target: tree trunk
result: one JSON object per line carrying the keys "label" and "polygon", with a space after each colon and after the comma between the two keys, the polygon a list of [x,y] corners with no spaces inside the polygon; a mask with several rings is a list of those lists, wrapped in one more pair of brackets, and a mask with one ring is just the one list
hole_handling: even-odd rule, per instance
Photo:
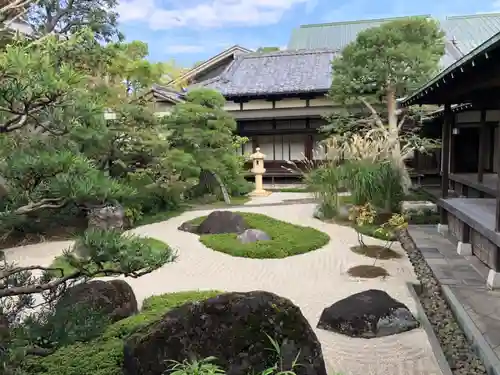
{"label": "tree trunk", "polygon": [[394,87],[388,86],[386,93],[388,120],[389,141],[391,146],[393,161],[401,173],[401,182],[404,193],[407,195],[412,184],[401,150],[401,146],[399,137],[399,133],[397,113],[396,95]]}
{"label": "tree trunk", "polygon": [[214,172],[211,172],[213,176],[219,185],[225,202],[227,205],[231,204],[230,196],[229,195],[227,189],[225,185],[221,179],[219,175]]}

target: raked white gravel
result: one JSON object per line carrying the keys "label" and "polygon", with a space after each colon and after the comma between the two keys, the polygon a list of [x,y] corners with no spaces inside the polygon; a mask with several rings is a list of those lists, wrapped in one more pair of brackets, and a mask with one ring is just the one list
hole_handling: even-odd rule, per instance
{"label": "raked white gravel", "polygon": [[[356,339],[315,328],[323,308],[354,293],[373,288],[383,290],[406,305],[415,313],[415,304],[404,283],[416,280],[413,270],[406,256],[396,260],[377,261],[377,264],[387,269],[391,276],[385,279],[359,280],[346,275],[346,270],[355,265],[372,264],[374,260],[351,252],[350,247],[357,244],[356,232],[350,228],[322,222],[313,218],[314,204],[296,204],[290,205],[237,208],[233,210],[260,213],[295,224],[313,227],[327,233],[331,238],[330,242],[322,248],[308,253],[283,259],[265,260],[237,258],[207,248],[199,242],[198,236],[176,230],[182,222],[207,214],[211,211],[191,211],[166,221],[136,228],[132,231],[140,235],[153,237],[164,241],[177,250],[179,257],[175,263],[165,265],[154,272],[138,279],[126,279],[132,286],[140,302],[148,296],[171,292],[198,289],[205,290],[214,289],[228,291],[266,290],[288,298],[299,306],[320,339],[329,374],[358,375],[442,375],[440,371],[425,332],[421,329],[393,336],[373,339]],[[25,246],[6,250],[7,259],[25,265],[36,264],[49,265],[54,258],[71,244],[67,241]],[[377,239],[366,239],[367,243],[378,243]],[[394,245],[394,249],[404,254],[400,247]],[[277,201],[282,200],[280,196],[274,196]]]}

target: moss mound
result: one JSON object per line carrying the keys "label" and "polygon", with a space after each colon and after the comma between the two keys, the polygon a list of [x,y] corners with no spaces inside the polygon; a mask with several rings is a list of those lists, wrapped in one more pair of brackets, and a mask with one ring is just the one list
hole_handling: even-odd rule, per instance
{"label": "moss mound", "polygon": [[25,362],[23,367],[28,374],[47,375],[122,375],[122,369],[124,340],[160,318],[171,309],[189,302],[201,301],[223,293],[219,291],[189,291],[185,292],[173,293],[150,297],[144,301],[142,309],[140,313],[117,322],[109,326],[100,338],[84,343],[78,343],[61,348],[51,355],[46,357],[29,357]]}
{"label": "moss mound", "polygon": [[350,268],[347,272],[352,277],[366,278],[370,278],[386,277],[390,275],[384,268],[376,266],[370,265],[361,265]]}
{"label": "moss mound", "polygon": [[[296,225],[275,219],[265,215],[253,213],[236,212],[243,217],[249,228],[262,230],[270,236],[272,240],[243,244],[237,238],[237,234],[216,234],[200,235],[200,241],[206,246],[214,250],[238,257],[266,259],[275,258],[283,258],[304,253],[318,249],[327,244],[330,239],[328,235],[320,231],[313,228]],[[199,225],[206,217],[199,217],[189,222],[195,225]]]}
{"label": "moss mound", "polygon": [[400,253],[382,246],[376,245],[369,245],[365,246],[355,246],[350,248],[354,253],[366,256],[371,258],[385,260],[394,259],[398,259],[402,257]]}

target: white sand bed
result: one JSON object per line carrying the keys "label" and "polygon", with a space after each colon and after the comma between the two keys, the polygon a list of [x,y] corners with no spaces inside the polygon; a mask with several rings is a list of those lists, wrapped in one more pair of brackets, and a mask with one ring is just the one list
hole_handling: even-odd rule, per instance
{"label": "white sand bed", "polygon": [[[149,296],[169,292],[199,289],[204,290],[213,289],[232,291],[266,290],[288,298],[298,305],[315,330],[322,345],[324,357],[330,374],[355,375],[442,375],[423,329],[418,329],[398,335],[372,339],[356,339],[315,328],[323,309],[335,302],[354,293],[369,289],[381,289],[405,304],[416,314],[415,303],[407,289],[405,283],[416,279],[411,265],[405,255],[401,259],[378,261],[377,265],[384,267],[391,276],[384,279],[355,279],[346,274],[347,269],[355,265],[372,264],[374,260],[354,253],[349,248],[357,244],[357,236],[353,229],[332,224],[327,224],[313,218],[314,204],[297,204],[293,205],[239,208],[234,210],[260,213],[295,224],[313,227],[329,234],[332,240],[321,249],[300,255],[283,259],[264,260],[237,258],[205,248],[194,234],[178,231],[177,227],[183,222],[206,214],[211,211],[190,211],[164,222],[152,224],[134,229],[134,233],[163,240],[178,251],[179,259],[174,263],[165,265],[154,272],[138,279],[126,279],[132,286],[140,303]],[[8,259],[23,264],[40,264],[47,265],[68,246],[69,242],[55,242],[27,246],[6,251]],[[366,238],[366,244],[377,244],[381,241]],[[396,243],[393,249],[405,254]],[[281,193],[287,195],[296,193]]]}

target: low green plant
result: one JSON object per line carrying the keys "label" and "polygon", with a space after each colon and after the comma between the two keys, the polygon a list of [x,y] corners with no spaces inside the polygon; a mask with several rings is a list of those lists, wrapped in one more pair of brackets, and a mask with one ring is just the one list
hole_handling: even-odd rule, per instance
{"label": "low green plant", "polygon": [[221,291],[189,291],[185,292],[170,293],[147,298],[143,303],[141,313],[127,318],[117,322],[109,326],[104,333],[102,337],[105,339],[112,338],[125,338],[138,331],[142,328],[159,319],[168,311],[189,302],[202,301],[216,296],[222,293]]}
{"label": "low green plant", "polygon": [[157,268],[165,263],[175,260],[175,255],[168,245],[161,241],[156,239],[123,234],[119,231],[109,230],[111,231],[91,230],[76,238],[74,245],[62,255],[55,258],[51,266],[50,275],[54,277],[68,276],[80,271],[84,276],[97,277],[115,274],[115,270],[119,267],[125,274],[141,268]]}
{"label": "low green plant", "polygon": [[343,176],[337,164],[332,162],[326,162],[318,167],[311,169],[305,173],[304,179],[308,187],[313,193],[315,197],[319,202],[323,218],[334,218],[337,214],[340,203],[339,198],[339,193],[343,184]]}
{"label": "low green plant", "polygon": [[52,354],[46,357],[30,356],[25,358],[22,367],[26,374],[47,375],[121,375],[122,371],[124,339],[159,319],[168,311],[185,303],[204,300],[219,295],[221,291],[186,291],[188,292],[169,293],[147,298],[143,303],[143,307],[140,313],[110,325],[100,337],[88,342],[81,342],[62,347]]}
{"label": "low green plant", "polygon": [[400,170],[393,165],[390,161],[382,162],[375,162],[367,160],[356,160],[344,163],[339,167],[342,180],[346,187],[351,193],[354,204],[361,206],[368,203],[387,212],[399,212],[401,203],[404,199],[405,195],[401,182],[402,180]]}
{"label": "low green plant", "polygon": [[216,364],[212,363],[216,360],[216,357],[208,357],[201,360],[191,360],[193,361],[185,360],[183,362],[173,361],[168,361],[172,363],[172,365],[168,371],[164,372],[164,374],[177,375],[222,375],[226,373],[221,367]]}
{"label": "low green plant", "polygon": [[[168,361],[173,364],[170,367],[164,374],[175,375],[223,375],[227,373],[222,367],[216,364],[217,358],[212,356],[199,360],[185,360],[181,362],[177,361]],[[266,333],[271,345],[271,346],[268,350],[273,351],[277,358],[274,365],[260,372],[259,375],[296,375],[295,369],[301,365],[297,362],[300,355],[300,350],[297,354],[291,364],[291,369],[286,369],[283,363],[283,356],[281,352],[281,347],[276,340],[271,337]]]}
{"label": "low green plant", "polygon": [[[396,213],[391,216],[388,220],[377,227],[374,232],[378,237],[386,241],[385,245],[380,247],[380,253],[386,250],[389,250],[396,236],[398,231],[405,229],[408,225],[407,219],[404,215]],[[373,225],[377,215],[375,208],[369,203],[362,205],[355,205],[351,207],[349,219],[355,223],[354,228],[356,231],[358,237],[358,241],[361,248],[366,248],[367,246],[363,239],[363,232],[358,230],[366,225],[372,226]],[[375,257],[374,266],[379,257],[380,256]]]}
{"label": "low green plant", "polygon": [[[209,248],[234,256],[249,258],[258,258],[262,259],[271,258],[282,258],[300,254],[315,250],[327,244],[330,239],[328,235],[313,228],[296,225],[275,219],[265,215],[253,213],[241,212],[236,212],[242,216],[250,228],[259,229],[267,233],[271,238],[271,240],[263,241],[258,241],[251,243],[241,243],[236,234],[209,234],[200,236],[200,241]],[[196,225],[201,223],[206,217],[200,217],[189,221]]]}

